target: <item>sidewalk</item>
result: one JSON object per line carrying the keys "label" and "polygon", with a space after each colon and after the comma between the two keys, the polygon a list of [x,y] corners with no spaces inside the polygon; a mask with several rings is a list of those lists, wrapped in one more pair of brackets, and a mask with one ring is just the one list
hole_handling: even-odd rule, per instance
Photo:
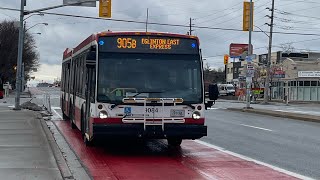
{"label": "sidewalk", "polygon": [[272,116],[279,117],[294,119],[299,120],[316,122],[320,122],[320,104],[315,103],[301,104],[291,104],[287,105],[282,103],[274,102],[270,102],[270,103],[266,105],[258,103],[256,104],[250,104],[251,109],[246,109],[246,104],[245,102],[241,102],[224,100],[219,100],[216,104],[221,107],[221,106],[226,108],[227,110],[238,111],[253,113]]}
{"label": "sidewalk", "polygon": [[42,120],[38,118],[36,113],[28,110],[15,111],[5,106],[0,106],[0,177],[7,179],[18,180],[22,179],[31,180],[43,179],[50,180],[54,180],[63,179],[61,174],[51,145],[44,128]]}

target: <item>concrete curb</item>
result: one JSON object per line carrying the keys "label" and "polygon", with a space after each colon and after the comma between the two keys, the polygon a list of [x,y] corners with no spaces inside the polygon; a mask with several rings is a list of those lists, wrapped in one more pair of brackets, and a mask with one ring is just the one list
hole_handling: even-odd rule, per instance
{"label": "concrete curb", "polygon": [[288,112],[276,111],[261,109],[250,109],[232,108],[228,108],[226,109],[232,111],[245,112],[259,114],[271,116],[278,117],[293,119],[303,121],[315,122],[320,123],[320,116],[311,115],[295,113]]}
{"label": "concrete curb", "polygon": [[41,124],[43,130],[47,138],[55,159],[57,163],[57,165],[60,171],[63,178],[64,179],[74,179],[74,178],[59,148],[52,134],[47,125],[40,114],[37,114],[37,116]]}

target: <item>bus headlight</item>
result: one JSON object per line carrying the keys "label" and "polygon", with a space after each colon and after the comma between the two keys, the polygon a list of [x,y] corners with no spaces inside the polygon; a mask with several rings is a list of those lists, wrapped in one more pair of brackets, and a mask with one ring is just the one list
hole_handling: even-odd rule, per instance
{"label": "bus headlight", "polygon": [[100,111],[99,114],[99,118],[103,119],[108,118],[108,115],[106,111]]}
{"label": "bus headlight", "polygon": [[201,116],[200,112],[196,111],[194,112],[193,112],[192,117],[194,120],[198,120],[202,117]]}

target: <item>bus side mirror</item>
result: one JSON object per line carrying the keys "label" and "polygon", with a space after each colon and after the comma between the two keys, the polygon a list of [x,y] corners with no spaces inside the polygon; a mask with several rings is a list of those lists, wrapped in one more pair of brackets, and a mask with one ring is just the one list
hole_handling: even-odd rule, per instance
{"label": "bus side mirror", "polygon": [[218,99],[219,93],[218,87],[217,84],[212,84],[210,85],[209,86],[209,100],[213,100],[214,101]]}
{"label": "bus side mirror", "polygon": [[214,85],[212,84],[210,85],[209,86],[209,102],[208,100],[205,104],[205,109],[210,108],[208,107],[212,107],[215,102],[216,99],[217,101],[219,94],[219,90],[217,85],[215,83]]}

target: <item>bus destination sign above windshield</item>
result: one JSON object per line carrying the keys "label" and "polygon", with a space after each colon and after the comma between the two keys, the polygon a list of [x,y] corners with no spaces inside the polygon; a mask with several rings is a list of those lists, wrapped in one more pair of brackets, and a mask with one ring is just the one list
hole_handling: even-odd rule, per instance
{"label": "bus destination sign above windshield", "polygon": [[100,37],[99,42],[99,52],[106,52],[139,53],[157,53],[178,54],[198,54],[199,52],[198,43],[196,39],[181,38],[173,37],[151,36],[112,36],[108,37]]}

